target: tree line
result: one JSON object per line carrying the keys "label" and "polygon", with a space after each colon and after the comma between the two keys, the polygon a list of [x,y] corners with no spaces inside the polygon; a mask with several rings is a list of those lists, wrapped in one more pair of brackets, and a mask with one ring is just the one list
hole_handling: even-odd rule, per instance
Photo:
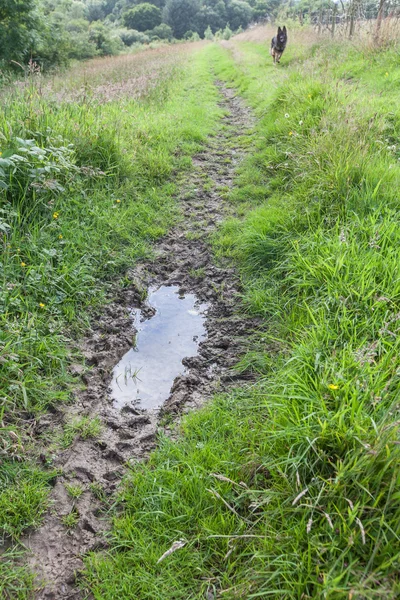
{"label": "tree line", "polygon": [[0,69],[6,69],[36,63],[43,69],[66,64],[72,59],[84,59],[100,56],[117,54],[136,44],[147,44],[158,40],[211,39],[216,35],[228,39],[233,32],[239,31],[256,22],[293,19],[301,24],[314,23],[323,15],[334,14],[338,6],[342,14],[363,14],[365,18],[382,18],[399,5],[399,0],[151,0],[144,2],[140,0],[0,0]]}

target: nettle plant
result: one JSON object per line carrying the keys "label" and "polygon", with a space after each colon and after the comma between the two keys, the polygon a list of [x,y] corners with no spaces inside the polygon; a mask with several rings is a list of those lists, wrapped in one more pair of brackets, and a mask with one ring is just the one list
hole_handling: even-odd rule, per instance
{"label": "nettle plant", "polygon": [[0,192],[5,198],[14,202],[24,200],[38,192],[63,192],[67,183],[81,170],[75,163],[75,156],[74,149],[72,144],[65,145],[62,138],[54,138],[46,137],[44,146],[39,146],[35,139],[26,139],[16,138],[13,142],[14,148],[6,150],[0,158]]}

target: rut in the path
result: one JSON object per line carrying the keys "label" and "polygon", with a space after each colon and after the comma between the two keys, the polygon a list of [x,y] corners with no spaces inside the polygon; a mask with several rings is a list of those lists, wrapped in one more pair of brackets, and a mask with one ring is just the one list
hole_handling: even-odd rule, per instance
{"label": "rut in the path", "polygon": [[[217,83],[221,93],[221,105],[226,111],[223,126],[203,151],[194,158],[195,171],[181,183],[180,201],[184,217],[181,223],[157,243],[155,260],[137,266],[129,275],[137,284],[118,294],[119,298],[109,305],[93,327],[91,334],[83,343],[83,349],[91,369],[82,374],[87,389],[77,393],[76,403],[62,412],[44,417],[38,425],[38,432],[45,441],[54,429],[76,417],[100,417],[102,424],[102,434],[94,440],[78,438],[71,447],[59,453],[55,463],[62,471],[52,492],[52,507],[46,515],[43,525],[24,542],[30,550],[29,563],[44,583],[36,597],[42,599],[80,598],[75,575],[83,566],[81,557],[86,551],[106,548],[105,533],[107,526],[103,497],[111,498],[123,476],[125,464],[145,459],[155,444],[160,415],[169,412],[175,415],[199,407],[218,389],[224,390],[244,376],[234,375],[231,369],[243,351],[247,333],[254,328],[254,322],[238,314],[239,281],[232,268],[214,264],[209,238],[219,222],[232,212],[224,198],[227,188],[232,187],[235,171],[244,154],[243,136],[250,136],[254,118],[234,92]],[[142,291],[151,285],[178,285],[183,292],[190,292],[209,304],[206,323],[207,339],[201,343],[198,356],[184,360],[186,373],[175,380],[169,397],[159,411],[148,411],[131,408],[122,411],[114,408],[108,396],[111,369],[131,346],[134,332],[128,308],[143,306]],[[74,501],[65,489],[65,484],[79,484],[85,491]],[[60,518],[73,512],[79,520],[77,526],[68,531]],[[76,375],[81,376],[79,365],[75,367]]]}

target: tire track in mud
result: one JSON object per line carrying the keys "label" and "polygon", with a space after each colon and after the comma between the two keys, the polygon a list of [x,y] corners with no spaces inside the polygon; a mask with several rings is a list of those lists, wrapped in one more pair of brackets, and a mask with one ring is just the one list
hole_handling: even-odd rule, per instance
{"label": "tire track in mud", "polygon": [[[183,220],[156,244],[154,259],[135,266],[128,276],[135,284],[120,292],[113,303],[107,306],[92,327],[91,333],[80,345],[90,369],[83,370],[80,365],[73,365],[71,370],[86,387],[76,391],[74,405],[44,417],[37,423],[36,434],[41,437],[44,453],[54,431],[62,431],[62,424],[78,417],[101,418],[102,433],[94,439],[77,437],[71,446],[58,454],[53,464],[61,470],[51,494],[51,507],[46,514],[43,525],[24,540],[29,551],[28,564],[38,575],[38,600],[81,598],[76,579],[83,564],[80,556],[86,552],[106,548],[108,524],[105,507],[111,500],[129,463],[144,460],[155,446],[157,429],[161,428],[173,436],[172,429],[161,423],[178,420],[181,413],[198,408],[216,391],[225,390],[246,378],[245,374],[234,373],[232,369],[245,349],[246,339],[257,323],[238,312],[239,279],[230,266],[214,263],[209,237],[219,223],[232,213],[232,208],[223,198],[227,189],[232,187],[236,168],[245,154],[243,139],[251,135],[254,119],[250,111],[233,91],[216,82],[221,94],[220,104],[226,113],[216,136],[210,138],[203,151],[193,157],[194,171],[181,181],[179,199],[183,215]],[[169,397],[159,410],[144,410],[136,407],[114,408],[108,394],[112,368],[132,345],[135,332],[130,312],[133,307],[142,308],[142,314],[151,316],[151,310],[143,300],[143,290],[161,285],[166,286],[177,285],[182,293],[194,293],[200,302],[208,303],[206,322],[207,338],[200,343],[198,355],[184,360],[185,373],[175,379]],[[68,532],[61,518],[73,512],[80,521]],[[66,485],[78,485],[84,490],[79,498],[72,499],[66,489]]]}

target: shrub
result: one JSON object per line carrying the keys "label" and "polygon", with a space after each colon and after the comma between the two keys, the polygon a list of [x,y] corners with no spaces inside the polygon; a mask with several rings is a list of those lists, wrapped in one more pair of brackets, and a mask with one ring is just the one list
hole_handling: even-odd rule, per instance
{"label": "shrub", "polygon": [[97,21],[91,24],[89,32],[89,39],[95,43],[99,54],[104,56],[107,55],[117,55],[123,48],[123,44],[121,38],[113,32],[108,29],[102,22]]}
{"label": "shrub", "polygon": [[156,38],[157,38],[161,40],[166,40],[171,41],[173,37],[173,33],[171,27],[164,23],[163,23],[146,32],[152,41]]}
{"label": "shrub", "polygon": [[117,32],[123,43],[127,46],[131,46],[137,43],[141,44],[145,44],[149,42],[151,37],[146,33],[140,32],[134,29],[121,28],[117,30]]}
{"label": "shrub", "polygon": [[68,54],[69,58],[78,59],[85,59],[92,58],[99,53],[95,40],[91,37],[89,29],[90,23],[84,19],[78,19],[68,22],[67,27],[69,42],[69,47]]}

